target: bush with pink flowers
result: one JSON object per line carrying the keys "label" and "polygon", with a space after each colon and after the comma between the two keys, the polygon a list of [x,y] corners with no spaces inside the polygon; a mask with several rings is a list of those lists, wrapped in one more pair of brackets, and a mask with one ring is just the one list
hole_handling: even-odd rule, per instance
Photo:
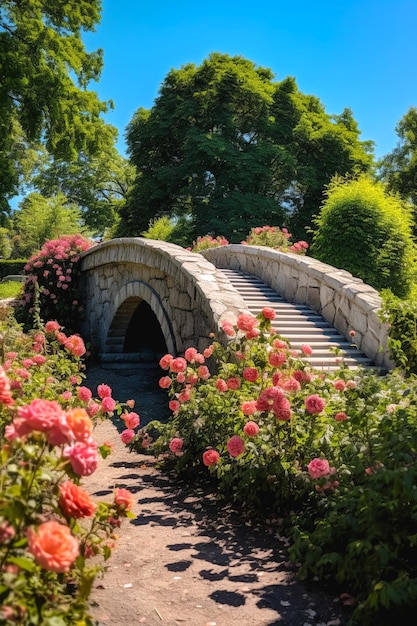
{"label": "bush with pink flowers", "polygon": [[27,334],[22,333],[11,314],[3,311],[0,321],[0,461],[0,623],[24,626],[42,625],[71,626],[75,624],[94,625],[89,612],[88,599],[94,580],[104,569],[103,563],[110,555],[116,539],[115,533],[123,518],[132,516],[133,495],[124,489],[115,489],[112,502],[97,502],[80,484],[82,478],[96,471],[100,459],[111,452],[109,444],[97,445],[93,432],[94,420],[98,417],[107,418],[110,414],[109,399],[113,401],[111,388],[100,384],[95,399],[91,390],[82,385],[83,375],[82,355],[85,350],[82,338],[65,334],[58,322],[48,321],[46,325]]}
{"label": "bush with pink flowers", "polygon": [[45,243],[41,250],[30,258],[24,267],[24,271],[27,277],[24,285],[23,298],[16,312],[16,316],[19,321],[24,323],[27,329],[37,325],[39,315],[42,320],[59,319],[60,323],[74,331],[78,330],[78,322],[81,310],[79,283],[80,274],[79,263],[80,253],[86,250],[91,246],[91,242],[80,235],[68,235]]}
{"label": "bush with pink flowers", "polygon": [[[219,494],[258,516],[275,515],[284,518],[284,527],[292,543],[290,550],[293,560],[300,564],[298,574],[301,578],[314,577],[337,584],[340,592],[347,593],[354,604],[353,624],[385,624],[396,615],[404,616],[417,600],[417,539],[414,531],[417,521],[417,384],[396,371],[383,378],[373,371],[349,370],[340,354],[340,368],[333,372],[315,370],[308,363],[310,345],[294,352],[283,338],[271,332],[271,315],[265,310],[256,317],[246,314],[239,316],[235,325],[225,320],[223,327],[230,340],[226,348],[215,342],[202,354],[190,347],[181,358],[165,354],[160,363],[162,369],[161,386],[167,390],[172,417],[167,424],[153,422],[129,440],[129,448],[142,451],[145,447],[160,457],[162,466],[195,482],[197,473],[215,480]],[[201,368],[213,354],[216,366],[201,376]]]}
{"label": "bush with pink flowers", "polygon": [[201,236],[197,237],[196,241],[193,241],[192,247],[188,248],[190,250],[194,252],[199,252],[211,248],[228,245],[229,241],[223,236],[214,237],[211,235]]}
{"label": "bush with pink flowers", "polygon": [[307,242],[303,241],[299,241],[294,243],[290,242],[292,235],[285,227],[281,228],[274,226],[269,226],[268,225],[261,227],[253,227],[246,239],[241,243],[247,245],[266,246],[286,252],[291,252],[299,254],[305,254],[309,246]]}

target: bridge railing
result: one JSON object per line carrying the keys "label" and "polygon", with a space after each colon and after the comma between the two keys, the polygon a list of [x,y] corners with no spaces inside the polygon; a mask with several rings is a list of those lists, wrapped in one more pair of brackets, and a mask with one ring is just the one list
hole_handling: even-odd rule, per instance
{"label": "bridge railing", "polygon": [[323,263],[310,257],[280,252],[267,247],[232,244],[202,251],[205,258],[219,268],[235,269],[258,277],[290,302],[307,304],[320,314],[344,336],[348,337],[351,330],[355,331],[354,337],[348,339],[355,344],[380,367],[391,369],[393,365],[387,347],[388,327],[380,321],[378,313],[381,306],[381,298],[376,290],[348,272]]}

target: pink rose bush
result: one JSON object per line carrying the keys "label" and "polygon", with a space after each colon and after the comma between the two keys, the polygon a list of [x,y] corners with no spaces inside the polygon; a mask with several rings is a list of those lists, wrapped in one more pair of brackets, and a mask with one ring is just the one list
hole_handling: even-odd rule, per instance
{"label": "pink rose bush", "polygon": [[[95,576],[104,569],[101,564],[108,558],[115,540],[114,529],[126,517],[131,517],[132,494],[116,493],[112,503],[97,502],[80,485],[82,478],[95,472],[102,457],[111,452],[109,444],[98,445],[94,439],[93,414],[102,419],[110,414],[100,406],[104,399],[114,402],[116,412],[120,413],[124,408],[113,399],[110,387],[103,385],[98,390],[98,398],[93,398],[93,392],[82,384],[84,374],[81,359],[84,343],[80,337],[67,335],[59,323],[53,320],[25,335],[10,316],[0,322],[0,334],[3,343],[4,361],[0,368],[0,420],[1,448],[0,480],[2,487],[0,497],[0,585],[3,590],[1,616],[7,616],[7,623],[30,626],[42,605],[42,616],[68,626],[79,622],[90,623],[88,600],[88,591]],[[126,419],[135,429],[139,424],[139,416],[131,411]],[[82,595],[69,591],[74,587],[85,590]]]}
{"label": "pink rose bush", "polygon": [[[16,313],[18,320],[24,323],[27,328],[31,328],[34,324],[37,306],[43,319],[58,320],[67,327],[77,331],[80,306],[79,275],[80,277],[79,261],[81,253],[91,247],[92,243],[81,235],[64,235],[58,239],[46,242],[40,251],[29,259],[24,268],[27,277],[24,287],[23,297]],[[70,348],[77,356],[82,356],[83,345],[75,338]]]}

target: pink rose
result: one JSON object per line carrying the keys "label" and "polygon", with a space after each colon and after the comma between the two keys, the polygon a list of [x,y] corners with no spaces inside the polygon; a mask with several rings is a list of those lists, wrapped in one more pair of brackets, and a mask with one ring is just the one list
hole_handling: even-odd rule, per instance
{"label": "pink rose", "polygon": [[80,400],[84,402],[88,402],[90,401],[92,397],[92,393],[90,389],[84,386],[80,386],[77,390],[77,395],[79,399]]}
{"label": "pink rose", "polygon": [[70,461],[73,471],[80,476],[87,476],[92,474],[97,469],[99,458],[98,459],[97,444],[92,440],[85,442],[77,442],[71,446],[66,446],[62,455]]}
{"label": "pink rose", "polygon": [[107,412],[108,413],[112,413],[116,407],[116,401],[112,398],[108,396],[102,399],[101,408],[102,406],[103,411]]}
{"label": "pink rose", "polygon": [[107,397],[111,397],[112,395],[112,391],[111,387],[105,384],[99,384],[97,388],[97,392],[100,399],[103,399]]}
{"label": "pink rose", "polygon": [[128,444],[132,441],[135,436],[135,434],[134,430],[130,429],[126,429],[124,430],[123,430],[120,436],[122,441],[124,444]]}
{"label": "pink rose", "polygon": [[272,308],[268,307],[264,307],[262,310],[262,314],[264,318],[270,320],[274,320],[275,318],[275,312]]}
{"label": "pink rose", "polygon": [[305,399],[305,406],[308,413],[313,414],[319,414],[323,410],[326,405],[325,400],[320,397],[316,394],[313,394]]}
{"label": "pink rose", "polygon": [[39,399],[34,399],[30,404],[18,408],[18,417],[24,419],[26,422],[27,426],[36,431],[45,432],[53,428],[63,415],[63,411],[60,405],[55,401]]}
{"label": "pink rose", "polygon": [[309,475],[314,479],[317,479],[321,477],[329,475],[331,470],[330,469],[329,462],[325,459],[318,458],[314,458],[308,465],[307,467]]}
{"label": "pink rose", "polygon": [[228,451],[232,457],[237,457],[244,453],[245,448],[245,444],[243,439],[238,435],[234,435],[227,441],[227,447]]}
{"label": "pink rose", "polygon": [[169,447],[170,451],[174,453],[175,455],[179,455],[182,451],[183,446],[184,442],[182,438],[174,437],[170,442]]}

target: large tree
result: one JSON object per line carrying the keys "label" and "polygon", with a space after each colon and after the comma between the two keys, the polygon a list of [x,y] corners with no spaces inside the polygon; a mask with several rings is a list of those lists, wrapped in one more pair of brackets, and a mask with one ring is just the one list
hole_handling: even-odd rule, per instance
{"label": "large tree", "polygon": [[0,211],[7,211],[7,200],[17,192],[23,160],[28,148],[40,141],[50,153],[61,159],[68,160],[74,159],[80,151],[90,154],[96,154],[104,147],[113,143],[116,133],[114,128],[104,123],[100,115],[108,109],[109,103],[101,102],[96,93],[87,89],[91,80],[98,80],[102,67],[102,50],[87,53],[82,42],[82,31],[93,30],[100,18],[101,0],[1,0],[0,9]]}
{"label": "large tree", "polygon": [[194,235],[222,234],[232,241],[239,241],[254,225],[281,225],[293,215],[293,224],[301,214],[305,226],[310,224],[312,215],[318,212],[324,187],[335,173],[344,174],[356,168],[367,170],[372,162],[369,145],[359,141],[359,131],[348,109],[339,117],[327,115],[318,99],[300,93],[293,78],[274,83],[272,72],[243,58],[214,53],[197,68],[193,63],[169,72],[160,89],[160,94],[151,110],[138,109],[127,129],[128,152],[138,173],[126,206],[122,210],[119,234],[139,234],[147,229],[151,220],[164,216],[190,216],[194,225]]}
{"label": "large tree", "polygon": [[41,248],[46,241],[58,238],[62,235],[75,234],[82,232],[81,211],[76,205],[71,204],[63,194],[58,194],[52,198],[45,198],[34,191],[26,196],[14,213],[12,222],[15,235],[12,240],[13,246],[13,257],[22,258],[28,257]]}
{"label": "large tree", "polygon": [[88,156],[83,152],[79,154],[76,160],[68,162],[60,159],[40,158],[30,184],[45,197],[52,197],[60,193],[64,194],[69,202],[78,206],[82,213],[82,223],[95,235],[102,236],[105,231],[113,226],[117,220],[120,208],[124,203],[130,187],[133,182],[135,170],[128,160],[120,155],[113,145],[94,156]]}
{"label": "large tree", "polygon": [[414,232],[417,233],[417,221],[416,217],[417,207],[417,107],[410,107],[406,114],[402,117],[396,127],[396,131],[399,138],[398,143],[394,150],[383,158],[380,163],[380,175],[382,179],[387,185],[390,190],[399,193],[403,199],[412,203],[414,211]]}

